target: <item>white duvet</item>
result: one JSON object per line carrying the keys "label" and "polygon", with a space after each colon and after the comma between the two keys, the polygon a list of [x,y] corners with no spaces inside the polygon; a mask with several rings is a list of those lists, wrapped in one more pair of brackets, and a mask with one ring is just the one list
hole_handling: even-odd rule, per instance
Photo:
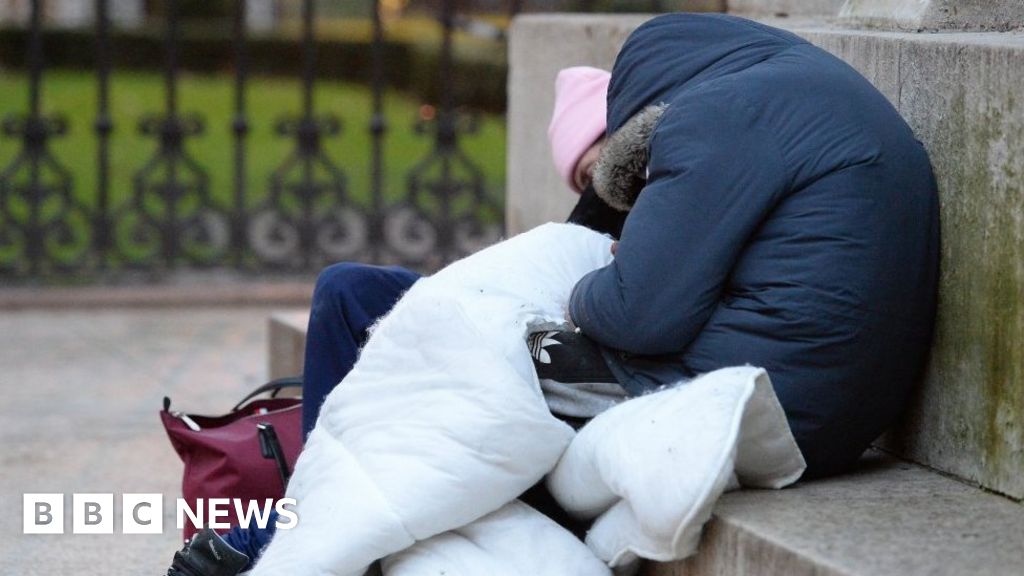
{"label": "white duvet", "polygon": [[[286,494],[297,500],[298,527],[278,531],[251,574],[360,576],[378,558],[389,576],[443,575],[602,575],[632,565],[637,558],[672,560],[692,554],[713,503],[735,477],[741,485],[779,488],[796,480],[805,467],[764,370],[748,367],[729,368],[618,405],[593,420],[578,433],[549,414],[524,340],[529,332],[561,326],[571,289],[584,274],[610,262],[609,239],[579,226],[550,223],[483,250],[417,282],[374,330],[351,374],[328,397],[295,469]],[[585,543],[515,498],[547,475],[549,488],[567,511],[596,520]]]}

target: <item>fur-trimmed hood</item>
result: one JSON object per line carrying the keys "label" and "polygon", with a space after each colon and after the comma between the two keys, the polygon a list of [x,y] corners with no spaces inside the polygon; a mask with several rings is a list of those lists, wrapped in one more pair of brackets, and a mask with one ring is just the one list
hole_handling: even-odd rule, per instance
{"label": "fur-trimmed hood", "polygon": [[620,211],[629,211],[646,183],[651,137],[665,111],[685,92],[697,89],[703,84],[751,66],[788,47],[805,41],[789,33],[729,15],[677,13],[659,16],[648,21],[630,35],[616,59],[608,90],[608,113],[607,132],[610,136],[594,168],[593,181],[596,192],[609,205]]}
{"label": "fur-trimmed hood", "polygon": [[646,172],[649,159],[649,141],[655,127],[667,108],[668,104],[655,104],[645,108],[608,138],[593,169],[593,183],[596,193],[612,207],[620,211],[627,211],[631,209],[646,182]]}

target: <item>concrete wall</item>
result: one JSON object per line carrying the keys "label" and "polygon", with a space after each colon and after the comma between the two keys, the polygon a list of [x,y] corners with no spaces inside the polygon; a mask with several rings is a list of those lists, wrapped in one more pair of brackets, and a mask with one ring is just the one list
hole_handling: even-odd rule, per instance
{"label": "concrete wall", "polygon": [[938,328],[926,382],[901,430],[884,441],[886,446],[915,460],[1018,498],[1024,498],[1024,94],[1024,35],[976,34],[879,34],[808,30],[804,36],[850,62],[874,82],[899,109],[929,150],[941,192],[943,252]]}
{"label": "concrete wall", "polygon": [[847,25],[868,26],[890,29],[917,30],[987,30],[1004,31],[1024,28],[1024,3],[1020,0],[845,0],[840,12],[841,21]]}
{"label": "concrete wall", "polygon": [[[929,149],[940,187],[943,223],[943,266],[937,336],[927,378],[907,419],[883,445],[909,458],[1017,498],[1024,498],[1024,91],[1024,34],[972,33],[924,34],[842,30],[814,26],[793,30],[852,64],[893,102]],[[552,82],[559,67],[577,64],[609,66],[629,30],[643,21],[615,16],[537,16],[520,17],[512,28],[510,58],[508,219],[511,232],[520,231],[545,221],[565,219],[574,199],[551,169],[545,131],[552,104]]]}
{"label": "concrete wall", "polygon": [[557,72],[564,67],[579,65],[595,66],[610,70],[619,49],[631,31],[649,17],[629,15],[519,15],[510,30],[508,100],[508,158],[506,208],[506,225],[509,233],[514,234],[551,220],[565,220],[577,199],[554,169],[546,132],[554,101],[554,82]]}
{"label": "concrete wall", "polygon": [[771,16],[835,16],[845,0],[728,0],[728,12],[744,15]]}
{"label": "concrete wall", "polygon": [[694,12],[722,12],[726,11],[727,5],[727,0],[670,0],[668,1],[662,0],[662,5],[663,11],[668,11],[672,10]]}
{"label": "concrete wall", "polygon": [[1024,3],[1020,0],[728,0],[728,12],[758,17],[780,17],[784,16],[829,18],[838,16],[843,25],[851,27],[872,27],[893,30],[949,30],[1004,31],[1024,28]]}

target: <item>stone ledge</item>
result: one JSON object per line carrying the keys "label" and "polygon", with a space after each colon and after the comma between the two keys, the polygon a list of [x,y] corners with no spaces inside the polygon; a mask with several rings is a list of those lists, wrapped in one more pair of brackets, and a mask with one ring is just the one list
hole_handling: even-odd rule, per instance
{"label": "stone ledge", "polygon": [[268,321],[268,372],[270,379],[275,379],[303,374],[304,354],[309,313],[308,309],[299,311],[283,311],[272,314]]}
{"label": "stone ledge", "polygon": [[1021,29],[1024,25],[1024,4],[1018,0],[846,0],[839,11],[839,21],[846,25],[908,30],[979,30],[1004,31]]}
{"label": "stone ledge", "polygon": [[312,283],[297,282],[264,283],[251,281],[246,283],[190,284],[185,286],[165,285],[113,287],[106,286],[77,287],[73,288],[33,287],[3,288],[0,292],[0,310],[91,308],[125,308],[199,306],[308,305],[312,292]]}
{"label": "stone ledge", "polygon": [[644,576],[768,575],[773,574],[829,576],[835,575],[906,576],[911,575],[1024,574],[1024,507],[1012,501],[977,489],[921,467],[894,459],[874,451],[863,457],[860,471],[837,478],[803,484],[781,491],[743,491],[727,494],[720,500],[704,533],[698,555],[683,562],[648,565]]}
{"label": "stone ledge", "polygon": [[835,17],[843,5],[845,0],[728,0],[728,12],[746,16],[804,16]]}

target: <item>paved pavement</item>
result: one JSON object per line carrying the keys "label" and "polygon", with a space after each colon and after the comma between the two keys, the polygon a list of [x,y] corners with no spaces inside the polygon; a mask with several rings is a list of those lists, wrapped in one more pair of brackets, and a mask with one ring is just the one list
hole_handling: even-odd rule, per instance
{"label": "paved pavement", "polygon": [[[174,500],[180,493],[181,464],[169,444],[157,416],[163,396],[170,396],[181,409],[203,413],[227,411],[244,392],[263,382],[266,372],[266,328],[268,315],[275,306],[238,308],[185,308],[0,311],[0,506],[6,512],[0,518],[0,574],[21,576],[74,574],[93,575],[163,575],[181,537],[174,527]],[[71,535],[71,494],[76,492],[114,493],[115,506],[115,535]],[[160,535],[120,535],[120,495],[135,492],[164,494],[164,533]],[[23,493],[65,493],[65,535],[22,535],[22,497]]]}

